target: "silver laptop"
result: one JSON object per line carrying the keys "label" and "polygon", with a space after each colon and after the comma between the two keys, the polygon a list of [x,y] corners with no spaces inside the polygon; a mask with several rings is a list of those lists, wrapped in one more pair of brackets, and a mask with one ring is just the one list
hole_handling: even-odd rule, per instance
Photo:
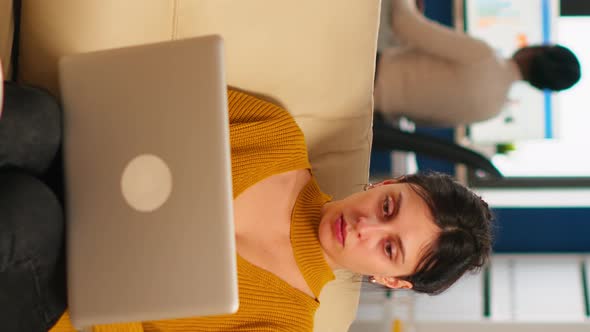
{"label": "silver laptop", "polygon": [[68,56],[61,59],[59,69],[64,116],[64,147],[67,212],[68,299],[71,318],[75,327],[82,328],[97,324],[167,319],[233,313],[238,307],[235,241],[234,233],[226,82],[224,76],[223,41],[217,36],[203,37]]}

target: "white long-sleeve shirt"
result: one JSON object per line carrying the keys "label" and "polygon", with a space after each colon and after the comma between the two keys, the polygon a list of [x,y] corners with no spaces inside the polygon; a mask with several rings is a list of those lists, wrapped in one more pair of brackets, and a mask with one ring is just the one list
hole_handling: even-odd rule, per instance
{"label": "white long-sleeve shirt", "polygon": [[507,99],[508,92],[512,83],[522,78],[514,61],[499,58],[491,47],[482,41],[442,26],[426,18],[417,10],[414,0],[392,0],[392,28],[395,36],[403,46],[384,50],[380,57],[375,88],[375,108],[382,112],[396,115],[405,116],[414,121],[438,125],[447,125],[451,126],[479,121],[492,117],[499,113]]}

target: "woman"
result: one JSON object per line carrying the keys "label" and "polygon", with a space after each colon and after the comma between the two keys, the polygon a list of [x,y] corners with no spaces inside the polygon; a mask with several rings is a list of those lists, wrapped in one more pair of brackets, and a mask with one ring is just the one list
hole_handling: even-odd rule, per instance
{"label": "woman", "polygon": [[[270,103],[235,90],[228,92],[230,115],[230,127],[240,307],[236,314],[94,327],[97,331],[312,331],[314,313],[319,304],[317,299],[323,286],[334,277],[332,269],[344,268],[370,276],[376,282],[392,288],[412,288],[420,292],[437,293],[447,288],[466,271],[482,266],[489,255],[490,214],[486,204],[468,190],[442,175],[418,175],[382,182],[340,201],[330,201],[330,197],[321,192],[311,170],[302,132],[288,112]],[[66,312],[50,332],[73,331]]]}

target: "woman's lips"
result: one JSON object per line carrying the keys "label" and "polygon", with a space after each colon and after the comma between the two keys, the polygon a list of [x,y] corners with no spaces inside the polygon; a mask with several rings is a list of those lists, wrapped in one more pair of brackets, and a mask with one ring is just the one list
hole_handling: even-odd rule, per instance
{"label": "woman's lips", "polygon": [[341,218],[341,226],[342,238],[343,238],[342,242],[343,248],[346,242],[347,232],[346,227],[347,225],[342,215]]}
{"label": "woman's lips", "polygon": [[333,227],[333,231],[336,238],[339,243],[344,247],[345,240],[346,238],[346,225],[344,221],[343,216],[340,216],[334,223]]}

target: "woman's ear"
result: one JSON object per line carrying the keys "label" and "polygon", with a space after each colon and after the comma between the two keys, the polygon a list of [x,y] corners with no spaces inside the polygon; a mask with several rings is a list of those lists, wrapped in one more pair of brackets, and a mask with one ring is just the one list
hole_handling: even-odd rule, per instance
{"label": "woman's ear", "polygon": [[387,287],[394,289],[411,289],[413,288],[413,284],[411,282],[393,277],[388,277],[376,276],[372,278],[376,281],[375,282]]}

